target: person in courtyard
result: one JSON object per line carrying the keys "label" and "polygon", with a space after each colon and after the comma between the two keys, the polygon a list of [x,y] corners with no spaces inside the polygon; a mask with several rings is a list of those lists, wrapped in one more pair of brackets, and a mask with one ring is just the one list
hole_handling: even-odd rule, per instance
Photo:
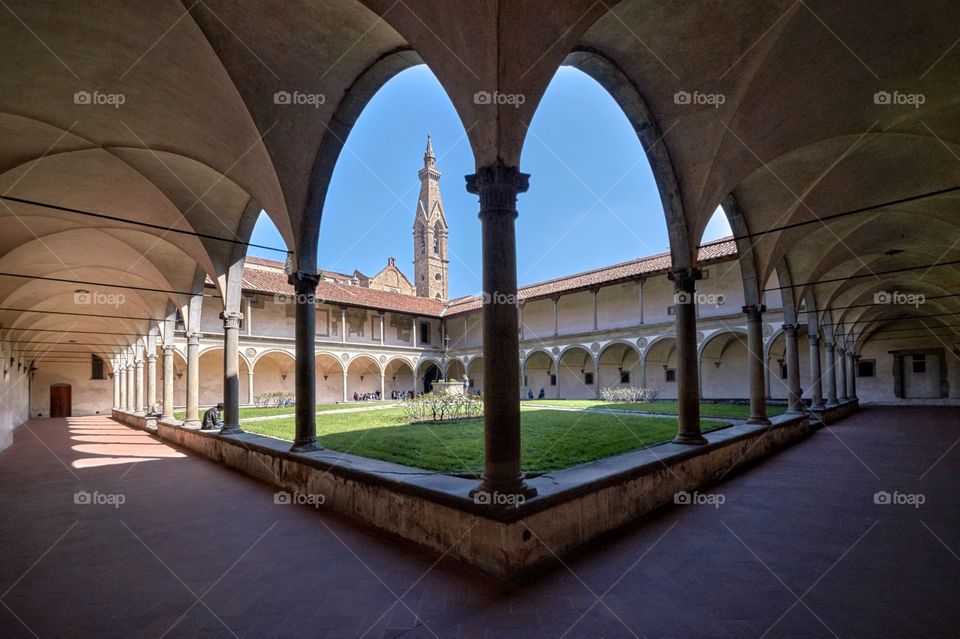
{"label": "person in courtyard", "polygon": [[542,399],[541,400],[545,398],[545,392],[544,388],[541,388],[538,394],[538,399]]}
{"label": "person in courtyard", "polygon": [[201,428],[203,430],[211,430],[223,427],[223,423],[220,417],[220,412],[223,408],[223,403],[218,403],[217,405],[210,408],[205,411],[203,416]]}
{"label": "person in courtyard", "polygon": [[534,395],[532,391],[533,390],[528,390],[527,399],[530,400],[534,399]]}

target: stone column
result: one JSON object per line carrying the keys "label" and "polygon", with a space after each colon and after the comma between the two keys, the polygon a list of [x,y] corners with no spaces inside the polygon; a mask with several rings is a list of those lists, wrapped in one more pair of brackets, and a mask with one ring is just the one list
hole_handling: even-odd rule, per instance
{"label": "stone column", "polygon": [[380,398],[381,400],[385,399],[385,372],[381,370],[380,377]]}
{"label": "stone column", "polygon": [[517,216],[516,196],[528,189],[528,175],[499,163],[479,169],[477,173],[466,177],[468,192],[479,195],[482,230],[482,271],[484,302],[482,307],[484,386],[484,473],[478,491],[489,493],[535,495],[536,491],[524,483],[520,463],[520,405],[516,390],[520,382],[518,314],[516,306],[517,285],[515,220]]}
{"label": "stone column", "polygon": [[162,418],[168,420],[173,420],[174,402],[174,345],[163,345],[163,371],[164,375],[163,380],[163,411]]}
{"label": "stone column", "polygon": [[142,358],[136,360],[134,365],[135,379],[133,409],[137,414],[144,414],[144,362]]}
{"label": "stone column", "polygon": [[[315,359],[316,307],[315,290],[320,278],[316,273],[304,272],[294,272],[289,277],[289,282],[294,286],[296,294],[295,360],[295,438],[291,450],[295,452],[308,452],[321,449],[316,434],[316,364]],[[344,342],[347,331],[345,307],[341,312]],[[343,386],[346,388],[346,378]]]}
{"label": "stone column", "polygon": [[186,395],[186,412],[184,425],[190,427],[200,427],[199,412],[199,347],[200,333],[191,332],[186,334],[187,340],[187,372]]}
{"label": "stone column", "polygon": [[236,434],[241,432],[239,421],[239,332],[242,314],[238,312],[222,312],[219,317],[223,320],[224,332],[224,359],[223,382],[223,426],[219,434]]}
{"label": "stone column", "polygon": [[147,378],[147,396],[145,404],[146,412],[152,412],[154,406],[157,402],[157,357],[154,351],[147,355],[147,366],[146,370]]}
{"label": "stone column", "polygon": [[846,374],[846,351],[843,347],[837,346],[835,364],[837,368],[837,386],[838,402],[844,402],[848,400],[848,394]]}
{"label": "stone column", "polygon": [[561,377],[560,364],[560,360],[561,359],[557,358],[552,361],[552,369],[554,372],[556,378],[556,382],[553,393],[554,395],[554,399],[560,399],[560,387]]}
{"label": "stone column", "polygon": [[119,377],[119,400],[117,406],[118,410],[126,410],[127,404],[127,370],[125,364],[121,363],[118,367],[116,375]]}
{"label": "stone column", "polygon": [[126,410],[129,412],[136,412],[136,391],[135,368],[135,364],[130,362],[127,366],[127,393]]}
{"label": "stone column", "polygon": [[120,399],[120,381],[119,368],[115,362],[113,362],[113,372],[112,376],[113,380],[113,399],[112,408],[117,409],[121,408]]}
{"label": "stone column", "polygon": [[788,413],[799,414],[803,412],[802,395],[800,380],[799,352],[797,332],[799,328],[793,324],[784,324],[783,329],[785,334],[786,358],[788,381]]}
{"label": "stone column", "polygon": [[707,443],[701,432],[700,421],[696,313],[696,282],[701,276],[700,269],[682,267],[669,270],[667,276],[674,284],[675,291],[674,295],[676,318],[678,411],[679,426],[677,435],[673,441],[680,444],[694,445]]}
{"label": "stone column", "polygon": [[825,363],[827,371],[827,400],[826,407],[837,406],[837,385],[834,344],[825,341],[824,348],[826,359]]}
{"label": "stone column", "polygon": [[[347,330],[346,311],[346,307],[341,307],[341,342],[346,344],[347,338]],[[315,294],[315,286],[312,292],[311,290],[311,296]],[[315,326],[315,319],[314,324]]]}
{"label": "stone column", "polygon": [[[342,400],[344,402],[348,402],[348,390],[347,386],[348,378],[348,372],[344,370],[343,375]],[[416,375],[414,372],[414,385],[416,389]]]}
{"label": "stone column", "polygon": [[383,346],[385,342],[385,334],[384,329],[385,331],[384,312],[379,314],[380,338],[380,345]]}
{"label": "stone column", "polygon": [[822,391],[820,351],[819,346],[819,335],[813,334],[808,334],[809,346],[810,367],[811,381],[811,408],[816,409],[822,409],[824,405]]}
{"label": "stone column", "polygon": [[559,315],[558,310],[559,300],[559,296],[553,298],[553,316],[554,328],[553,335],[558,337],[559,333]]}
{"label": "stone column", "polygon": [[248,393],[248,405],[254,405],[254,374],[252,366],[248,370],[248,377],[247,381]]}
{"label": "stone column", "polygon": [[598,330],[598,295],[599,289],[592,289],[592,300],[593,308],[592,306],[593,316],[593,330],[596,331]]}
{"label": "stone column", "polygon": [[856,386],[858,363],[860,359],[860,355],[855,355],[852,350],[848,352],[849,366],[848,374],[850,391],[849,396],[850,400],[858,400]]}
{"label": "stone column", "polygon": [[765,375],[762,315],[766,308],[762,303],[743,306],[743,311],[747,316],[748,358],[748,372],[750,391],[750,416],[746,423],[750,424],[770,424],[766,411]]}
{"label": "stone column", "polygon": [[413,348],[417,348],[418,334],[419,328],[418,324],[417,317],[413,316],[412,319],[412,325],[413,329],[412,332],[412,344]]}

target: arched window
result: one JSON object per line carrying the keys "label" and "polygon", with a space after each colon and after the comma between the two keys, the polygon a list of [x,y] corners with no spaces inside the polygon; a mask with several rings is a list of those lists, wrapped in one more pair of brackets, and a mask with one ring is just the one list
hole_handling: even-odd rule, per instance
{"label": "arched window", "polygon": [[422,252],[426,252],[426,237],[425,228],[421,227],[420,230],[420,248]]}
{"label": "arched window", "polygon": [[433,245],[433,250],[434,254],[439,254],[440,250],[441,226],[437,223],[434,228]]}
{"label": "arched window", "polygon": [[91,379],[96,380],[101,380],[105,379],[105,369],[103,360],[97,354],[91,354]]}

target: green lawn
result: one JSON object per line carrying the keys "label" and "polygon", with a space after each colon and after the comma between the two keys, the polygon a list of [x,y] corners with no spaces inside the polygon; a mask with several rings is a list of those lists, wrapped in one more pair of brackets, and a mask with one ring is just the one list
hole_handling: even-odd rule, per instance
{"label": "green lawn", "polygon": [[[284,407],[240,407],[240,419],[252,417],[263,417],[267,416],[293,414],[296,409],[292,406]],[[316,405],[316,412],[321,412],[333,410],[376,405],[373,401],[365,403],[342,403],[322,404]],[[185,419],[186,414],[186,410],[174,411],[174,417],[179,420]],[[204,410],[209,407],[202,407],[199,411],[201,418]]]}
{"label": "green lawn", "polygon": [[[483,428],[481,419],[442,423],[407,423],[401,408],[375,411],[317,416],[318,437],[325,447],[362,456],[443,472],[478,474],[483,467]],[[673,418],[527,409],[522,412],[522,466],[525,471],[545,471],[554,470],[670,440],[677,432],[677,421]],[[294,433],[293,418],[244,423],[244,430],[292,440]],[[719,422],[704,422],[704,430],[715,429],[726,425]]]}
{"label": "green lawn", "polygon": [[[676,415],[678,411],[678,404],[676,400],[661,400],[649,403],[616,403],[599,400],[524,400],[531,404],[572,408],[591,408],[656,413],[661,414]],[[714,417],[728,419],[745,419],[749,417],[750,410],[748,405],[701,402],[700,407],[702,417]],[[768,416],[775,416],[783,414],[786,410],[786,405],[767,405]]]}

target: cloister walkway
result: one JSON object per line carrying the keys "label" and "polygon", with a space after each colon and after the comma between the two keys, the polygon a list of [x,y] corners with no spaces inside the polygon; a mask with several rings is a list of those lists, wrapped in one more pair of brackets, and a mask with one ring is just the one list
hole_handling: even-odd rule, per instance
{"label": "cloister walkway", "polygon": [[[0,637],[183,637],[562,637],[955,636],[960,628],[960,502],[955,495],[960,466],[960,408],[870,408],[715,486],[711,494],[724,496],[722,505],[675,506],[652,515],[630,530],[538,577],[508,585],[338,517],[303,506],[275,505],[271,488],[103,418],[38,419],[17,430],[15,444],[0,455]],[[874,504],[878,490],[905,496],[923,494],[924,504]]]}

